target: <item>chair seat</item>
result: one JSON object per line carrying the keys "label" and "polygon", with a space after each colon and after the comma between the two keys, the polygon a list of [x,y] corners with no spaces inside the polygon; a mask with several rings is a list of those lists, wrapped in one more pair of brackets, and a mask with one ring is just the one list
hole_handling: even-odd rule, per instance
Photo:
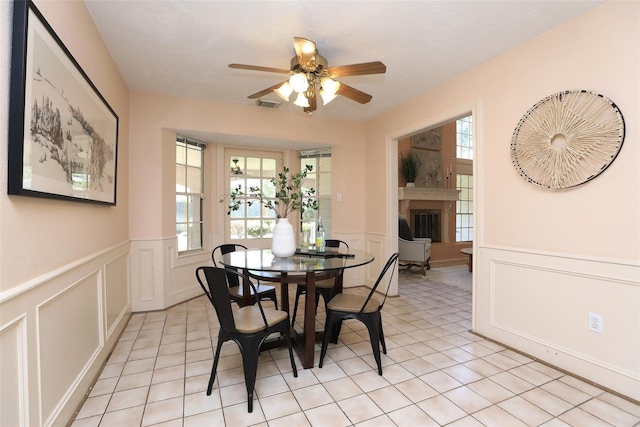
{"label": "chair seat", "polygon": [[[259,307],[256,305],[243,307],[233,313],[234,322],[238,332],[243,333],[254,333],[265,329],[265,325]],[[283,311],[263,307],[268,326],[272,326],[288,318],[288,314]]]}
{"label": "chair seat", "polygon": [[[360,312],[360,310],[363,306],[367,297],[342,293],[341,293],[334,296],[330,301],[327,306],[329,310],[345,312]],[[364,313],[371,313],[379,310],[380,302],[372,297],[362,311]]]}
{"label": "chair seat", "polygon": [[[315,282],[315,287],[317,288],[321,288],[325,289],[329,288],[333,289],[335,285],[335,279],[331,279],[319,280]],[[306,289],[306,285],[302,284],[304,285]]]}
{"label": "chair seat", "polygon": [[[243,290],[243,286],[235,286],[233,287],[229,287],[229,292],[232,297],[236,297],[240,298],[244,296]],[[258,294],[263,294],[269,292],[275,292],[275,287],[267,285],[257,285],[256,290]],[[251,291],[251,295],[255,295],[253,291]]]}

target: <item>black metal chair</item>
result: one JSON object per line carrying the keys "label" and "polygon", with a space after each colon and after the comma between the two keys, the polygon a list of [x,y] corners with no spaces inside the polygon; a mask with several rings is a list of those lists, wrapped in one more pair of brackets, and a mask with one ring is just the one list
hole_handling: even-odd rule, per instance
{"label": "black metal chair", "polygon": [[[383,353],[387,354],[382,325],[381,313],[398,262],[398,252],[391,256],[382,270],[376,282],[367,296],[362,296],[343,293],[336,294],[329,302],[327,306],[327,317],[325,323],[324,335],[318,367],[322,367],[331,335],[335,330],[335,338],[339,335],[341,325],[343,320],[350,319],[356,319],[365,324],[368,330],[374,357],[376,361],[379,375],[382,375],[380,345],[382,345]],[[374,298],[374,294],[388,272],[389,274],[387,288],[384,292],[382,301]]]}
{"label": "black metal chair", "polygon": [[232,310],[230,294],[227,290],[229,277],[236,276],[238,280],[249,280],[250,286],[255,289],[255,285],[251,283],[249,278],[236,271],[208,266],[204,266],[196,268],[196,277],[205,294],[214,307],[220,324],[218,339],[213,365],[206,395],[211,395],[212,389],[216,374],[221,348],[224,342],[232,340],[239,346],[243,361],[245,380],[248,397],[248,413],[253,411],[253,398],[260,348],[268,336],[274,333],[278,333],[286,339],[294,377],[298,377],[297,370],[293,356],[288,313],[268,307],[263,307],[258,299],[255,305],[241,307],[236,310]]}
{"label": "black metal chair", "polygon": [[[333,296],[336,276],[333,278],[315,281],[316,293],[316,313],[319,302],[318,296],[321,295],[324,300],[326,306]],[[297,311],[300,296],[306,294],[306,285],[300,282],[297,286],[294,307],[293,313],[291,321],[293,326],[295,322]],[[349,250],[349,245],[344,241],[336,239],[327,239],[325,243],[326,248],[340,249],[342,247],[346,248],[347,253]],[[339,275],[343,274],[344,270],[340,270]]]}
{"label": "black metal chair", "polygon": [[[255,304],[256,298],[263,300],[272,300],[277,310],[278,306],[275,286],[265,285],[258,283],[255,288],[250,290],[251,292],[250,305]],[[232,301],[241,306],[247,305],[245,298],[244,299],[243,287],[237,275],[230,275],[228,279],[229,285],[229,293]],[[223,244],[214,248],[211,255],[214,267],[218,267],[216,257],[232,252],[240,250],[247,250],[246,246],[239,244]],[[237,271],[236,269],[228,268],[228,270]]]}

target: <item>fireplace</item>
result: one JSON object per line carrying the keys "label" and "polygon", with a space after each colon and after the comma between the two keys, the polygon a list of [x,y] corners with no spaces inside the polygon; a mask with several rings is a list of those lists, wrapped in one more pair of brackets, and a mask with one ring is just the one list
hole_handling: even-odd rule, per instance
{"label": "fireplace", "polygon": [[[450,209],[454,206],[461,190],[453,189],[430,188],[422,187],[398,187],[399,212],[399,216],[405,218],[409,224],[415,237],[417,237],[422,234],[431,238],[435,242],[449,242],[449,217]],[[422,202],[429,202],[430,206],[418,206]],[[416,228],[416,213],[418,215],[419,229]]]}
{"label": "fireplace", "polygon": [[437,209],[410,209],[410,226],[414,237],[419,238],[429,237],[434,242],[441,242],[441,210]]}

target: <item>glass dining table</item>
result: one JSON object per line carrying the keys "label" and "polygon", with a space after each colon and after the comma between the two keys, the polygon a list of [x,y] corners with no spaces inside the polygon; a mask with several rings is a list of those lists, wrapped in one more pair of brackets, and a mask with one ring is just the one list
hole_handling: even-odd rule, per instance
{"label": "glass dining table", "polygon": [[[364,251],[352,250],[348,252],[333,250],[328,250],[323,253],[318,253],[312,250],[307,252],[297,251],[295,255],[285,258],[274,257],[270,249],[251,249],[246,251],[238,251],[222,255],[219,261],[223,265],[241,270],[247,275],[260,281],[266,281],[280,283],[281,294],[280,299],[281,309],[289,313],[289,303],[288,288],[290,283],[306,283],[306,291],[303,328],[301,333],[292,328],[292,337],[294,338],[295,348],[302,362],[303,368],[307,369],[314,367],[314,346],[316,341],[321,341],[323,332],[315,330],[316,295],[315,288],[315,281],[335,277],[336,281],[334,288],[335,293],[342,292],[343,284],[343,274],[339,274],[342,270],[358,267],[371,263],[374,259],[373,255]],[[243,283],[243,294],[249,296],[249,283]]]}

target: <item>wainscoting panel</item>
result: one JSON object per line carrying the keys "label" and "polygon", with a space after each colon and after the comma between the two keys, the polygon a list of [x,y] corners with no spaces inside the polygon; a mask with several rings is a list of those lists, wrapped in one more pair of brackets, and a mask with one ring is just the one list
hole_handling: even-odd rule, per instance
{"label": "wainscoting panel", "polygon": [[154,251],[150,248],[137,250],[137,273],[138,281],[139,301],[153,301],[156,296],[154,278],[155,280],[154,273],[155,268],[154,263]]}
{"label": "wainscoting panel", "polygon": [[167,254],[170,264],[168,286],[166,293],[166,303],[167,307],[174,305],[202,294],[202,290],[197,281],[195,276],[195,272],[198,267],[204,265],[208,266],[212,265],[210,251],[199,251],[178,256],[175,239],[170,241],[167,250]]}
{"label": "wainscoting panel", "polygon": [[129,253],[124,253],[105,265],[105,289],[106,321],[107,338],[112,335],[115,327],[119,324],[121,319],[125,316],[130,308],[130,290],[128,278],[129,276]]}
{"label": "wainscoting panel", "polygon": [[128,321],[131,308],[128,297],[129,281],[128,269],[129,241],[78,260],[17,286],[20,291],[11,290],[0,295],[0,339],[2,408],[0,418],[0,426],[24,426],[37,425],[48,426],[67,425],[84,398]]}
{"label": "wainscoting panel", "polygon": [[68,393],[99,350],[102,344],[101,321],[102,314],[99,272],[95,271],[89,276],[70,286],[59,294],[39,305],[37,312],[38,341],[42,398],[42,411],[43,419],[48,419]]}
{"label": "wainscoting panel", "polygon": [[[374,261],[364,267],[366,274],[366,280],[365,284],[369,287],[373,286],[390,255],[385,252],[385,248],[389,246],[385,235],[368,234],[366,238],[366,244],[364,250],[370,253],[374,256]],[[389,290],[389,296],[398,296],[397,275],[397,270],[396,274]]]}
{"label": "wainscoting panel", "polygon": [[0,412],[0,426],[29,426],[28,380],[27,337],[26,316],[23,315],[7,324],[0,326],[0,362],[2,369],[2,379],[0,383],[0,403],[3,408]]}
{"label": "wainscoting panel", "polygon": [[[479,248],[478,274],[475,286],[474,328],[478,333],[513,347],[553,365],[632,398],[640,400],[640,349],[637,345],[640,334],[640,266],[603,260],[579,259],[563,255],[536,253],[489,248]],[[589,329],[589,313],[603,316],[603,332],[595,332]]]}

